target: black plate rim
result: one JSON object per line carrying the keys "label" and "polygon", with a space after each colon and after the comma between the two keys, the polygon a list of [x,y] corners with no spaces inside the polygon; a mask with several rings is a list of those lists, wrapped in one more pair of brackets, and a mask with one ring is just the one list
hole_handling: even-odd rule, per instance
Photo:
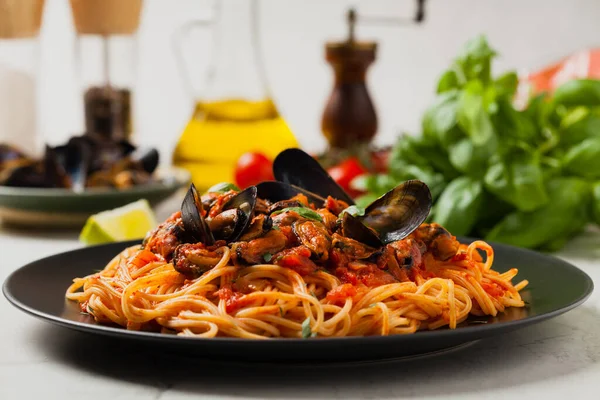
{"label": "black plate rim", "polygon": [[[424,335],[447,338],[496,330],[512,330],[544,321],[565,313],[581,305],[587,300],[594,290],[594,282],[588,274],[571,263],[553,256],[536,252],[531,250],[494,242],[488,242],[492,247],[497,246],[505,247],[512,251],[532,253],[538,256],[556,258],[581,275],[586,282],[585,291],[574,301],[558,309],[518,320],[497,322],[490,324],[472,325],[455,329],[425,330],[408,335],[370,336],[358,336],[308,339],[292,338],[274,338],[262,340],[223,337],[203,338],[169,335],[154,332],[132,331],[121,328],[69,320],[29,307],[13,296],[10,289],[12,279],[17,274],[37,263],[61,257],[76,252],[84,252],[103,247],[112,247],[118,245],[125,247],[141,243],[139,239],[85,247],[59,253],[33,261],[13,271],[5,280],[2,286],[2,291],[6,299],[18,309],[28,314],[53,324],[81,331],[130,339],[155,340],[172,343],[187,344],[203,342],[210,343],[245,345],[265,345],[284,342],[293,346],[302,346],[313,345],[317,343],[324,344],[367,345],[374,343],[382,344],[386,342],[393,343],[417,336],[421,339]],[[460,243],[467,243],[479,239],[464,237],[458,237]]]}

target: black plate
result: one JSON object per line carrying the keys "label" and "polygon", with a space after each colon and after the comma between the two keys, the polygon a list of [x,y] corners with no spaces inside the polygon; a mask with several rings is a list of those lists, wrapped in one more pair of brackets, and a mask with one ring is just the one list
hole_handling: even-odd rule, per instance
{"label": "black plate", "polygon": [[587,274],[568,263],[559,259],[527,250],[494,243],[495,254],[494,269],[503,272],[515,266],[520,270],[517,279],[529,279],[530,285],[521,294],[529,304],[526,308],[513,308],[495,318],[470,319],[455,330],[443,329],[432,331],[420,331],[414,334],[383,337],[370,337],[252,340],[232,338],[201,339],[146,332],[129,331],[124,329],[99,325],[88,316],[81,314],[76,303],[64,299],[65,292],[74,277],[80,277],[102,268],[116,253],[137,242],[123,242],[85,248],[48,257],[26,265],[10,275],[4,283],[3,292],[7,299],[18,308],[32,315],[62,326],[91,333],[131,339],[172,351],[204,357],[238,361],[335,362],[377,360],[412,356],[436,352],[487,337],[504,333],[557,316],[583,303],[593,290],[593,282]]}

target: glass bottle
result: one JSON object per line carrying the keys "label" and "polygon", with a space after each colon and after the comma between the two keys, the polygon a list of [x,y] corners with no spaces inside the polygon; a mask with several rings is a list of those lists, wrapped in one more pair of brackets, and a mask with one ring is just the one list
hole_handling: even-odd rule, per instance
{"label": "glass bottle", "polygon": [[39,35],[44,6],[44,0],[0,0],[0,143],[15,146],[25,153],[31,156],[36,156],[40,154],[42,141],[38,133],[39,128],[37,124],[39,63],[40,50]]}
{"label": "glass bottle", "polygon": [[85,133],[103,139],[118,140],[131,140],[133,129],[132,104],[137,64],[137,34],[143,0],[70,0],[76,31],[76,63],[83,94],[83,104]]}
{"label": "glass bottle", "polygon": [[[249,151],[259,151],[270,157],[275,157],[282,149],[299,146],[296,139],[274,104],[267,85],[257,37],[257,8],[255,0],[222,0],[215,4],[215,19],[192,21],[182,27],[179,32],[177,49],[182,75],[194,101],[194,107],[191,117],[179,139],[173,155],[173,163],[191,172],[193,181],[199,189],[206,189],[215,183],[225,181],[233,182],[235,164],[240,155]],[[202,49],[196,45],[189,55],[184,42],[190,39],[192,31],[199,28],[211,29],[213,33],[213,52],[207,74],[203,74],[190,59],[201,54]],[[206,81],[203,88],[200,81]],[[200,79],[200,75],[207,77]]]}

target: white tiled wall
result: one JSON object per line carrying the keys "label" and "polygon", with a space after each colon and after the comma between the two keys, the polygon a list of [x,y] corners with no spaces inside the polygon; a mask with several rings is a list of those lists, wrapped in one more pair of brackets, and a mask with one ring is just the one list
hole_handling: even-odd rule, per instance
{"label": "white tiled wall", "polygon": [[[376,38],[380,43],[378,59],[368,76],[370,89],[377,106],[380,122],[379,143],[390,143],[400,130],[418,130],[420,115],[432,97],[433,86],[438,74],[451,60],[462,43],[478,33],[485,33],[501,55],[496,65],[498,71],[509,68],[534,69],[576,50],[600,44],[600,0],[428,0],[427,19],[423,26],[387,27],[359,27],[358,36],[364,38]],[[323,149],[324,143],[319,131],[320,115],[331,86],[331,71],[323,59],[323,44],[327,39],[340,38],[345,34],[343,14],[346,6],[353,3],[340,0],[261,0],[260,5],[261,33],[270,85],[281,110],[304,146],[311,150]],[[171,35],[179,24],[202,14],[210,0],[146,0],[140,36],[138,111],[138,139],[160,147],[165,156],[169,153],[190,112],[190,102],[177,76],[170,46]],[[75,96],[76,90],[73,78],[73,34],[67,0],[48,0],[43,30],[41,113],[42,131],[46,139],[53,142],[64,140],[76,125],[80,113]],[[412,0],[365,0],[357,2],[360,12],[406,15],[414,4]]]}

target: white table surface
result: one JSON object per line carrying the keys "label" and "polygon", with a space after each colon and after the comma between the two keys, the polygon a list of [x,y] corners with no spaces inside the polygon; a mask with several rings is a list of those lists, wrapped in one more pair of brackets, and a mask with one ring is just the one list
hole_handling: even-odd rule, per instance
{"label": "white table surface", "polygon": [[[23,399],[159,399],[163,400],[196,398],[215,399],[315,399],[326,398],[349,399],[387,399],[407,397],[430,398],[485,399],[525,398],[530,395],[542,399],[598,399],[600,394],[600,290],[596,290],[585,304],[562,316],[506,335],[478,342],[467,348],[440,356],[410,361],[323,368],[287,368],[236,366],[180,358],[167,354],[138,355],[131,343],[111,340],[56,327],[25,314],[12,307],[3,297],[0,301],[1,327],[0,332],[0,400]],[[0,280],[22,265],[39,258],[80,247],[74,233],[31,232],[0,228]],[[600,288],[600,232],[590,232],[574,240],[558,255],[586,271]]]}

